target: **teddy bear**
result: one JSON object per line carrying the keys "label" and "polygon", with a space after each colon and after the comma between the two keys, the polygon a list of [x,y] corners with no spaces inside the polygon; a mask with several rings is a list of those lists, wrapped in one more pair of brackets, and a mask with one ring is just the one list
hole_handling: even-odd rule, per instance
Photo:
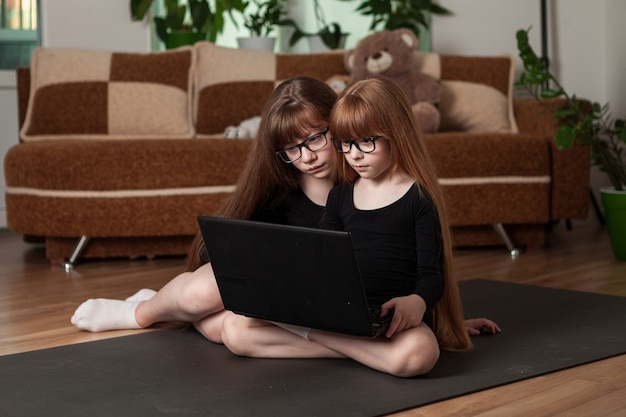
{"label": "teddy bear", "polygon": [[406,28],[376,32],[360,40],[352,50],[347,50],[344,55],[344,64],[354,81],[364,79],[370,75],[380,75],[396,81],[408,97],[419,126],[424,133],[436,132],[439,128],[441,118],[438,108],[441,92],[440,81],[418,69],[414,63],[416,59],[418,40],[414,33]]}

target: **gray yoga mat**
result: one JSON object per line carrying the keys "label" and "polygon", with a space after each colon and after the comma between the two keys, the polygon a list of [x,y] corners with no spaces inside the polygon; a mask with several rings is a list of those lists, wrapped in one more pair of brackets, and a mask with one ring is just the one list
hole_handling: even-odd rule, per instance
{"label": "gray yoga mat", "polygon": [[0,357],[0,416],[91,416],[253,416],[376,416],[404,410],[621,354],[626,353],[626,298],[483,280],[473,280],[460,283],[466,317],[488,316],[498,322],[504,331],[499,335],[474,337],[475,349],[467,353],[443,353],[435,369],[425,376],[408,379],[397,378],[377,372],[347,359],[282,360],[241,358],[233,355],[224,347],[210,343],[193,330],[164,330],[117,338]]}

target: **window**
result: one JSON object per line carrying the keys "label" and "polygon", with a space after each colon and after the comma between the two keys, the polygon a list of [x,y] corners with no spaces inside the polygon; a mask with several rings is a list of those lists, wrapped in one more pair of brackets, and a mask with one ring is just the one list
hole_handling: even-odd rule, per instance
{"label": "window", "polygon": [[38,43],[37,27],[38,28],[37,0],[0,0],[0,69],[13,69],[19,66],[29,66],[31,53]]}

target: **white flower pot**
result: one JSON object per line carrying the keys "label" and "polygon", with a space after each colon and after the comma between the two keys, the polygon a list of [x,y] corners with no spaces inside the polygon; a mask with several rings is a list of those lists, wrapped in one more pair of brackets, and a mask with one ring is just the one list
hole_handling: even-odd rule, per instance
{"label": "white flower pot", "polygon": [[256,50],[273,51],[276,39],[275,37],[260,37],[243,37],[237,38],[239,48]]}

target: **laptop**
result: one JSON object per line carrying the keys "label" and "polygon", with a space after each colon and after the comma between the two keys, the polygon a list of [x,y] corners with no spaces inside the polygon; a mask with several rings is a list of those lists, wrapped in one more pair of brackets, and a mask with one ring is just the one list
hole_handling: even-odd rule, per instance
{"label": "laptop", "polygon": [[198,216],[198,222],[213,269],[224,306],[228,310],[250,317],[351,335],[375,337],[383,333],[387,328],[391,317],[380,318],[380,306],[369,307],[353,247],[350,233],[208,216]]}

